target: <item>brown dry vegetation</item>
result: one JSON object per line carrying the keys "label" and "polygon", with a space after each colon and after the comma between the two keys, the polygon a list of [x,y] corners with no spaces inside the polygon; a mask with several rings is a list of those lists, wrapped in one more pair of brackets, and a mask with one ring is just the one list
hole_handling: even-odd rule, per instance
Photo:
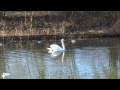
{"label": "brown dry vegetation", "polygon": [[81,35],[88,34],[86,35],[97,34],[103,35],[112,34],[120,34],[120,12],[118,11],[1,11],[0,14],[0,35],[1,37],[10,36],[26,36],[45,35],[62,35],[83,34]]}

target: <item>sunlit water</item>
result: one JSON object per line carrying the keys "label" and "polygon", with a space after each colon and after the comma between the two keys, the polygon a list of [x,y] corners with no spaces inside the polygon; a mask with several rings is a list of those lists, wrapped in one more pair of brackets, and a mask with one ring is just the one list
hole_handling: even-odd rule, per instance
{"label": "sunlit water", "polygon": [[0,77],[2,80],[2,74],[5,73],[10,73],[10,75],[5,77],[5,79],[112,79],[110,78],[115,79],[120,78],[120,40],[119,38],[115,38],[109,39],[110,38],[106,38],[102,39],[92,39],[76,40],[76,43],[72,44],[70,40],[65,40],[66,51],[62,52],[58,52],[51,54],[49,54],[47,48],[50,44],[55,43],[56,43],[61,46],[61,44],[60,40],[46,41],[45,40],[40,43],[36,41],[31,41],[33,42],[28,41],[24,42],[10,42],[1,46],[0,47]]}

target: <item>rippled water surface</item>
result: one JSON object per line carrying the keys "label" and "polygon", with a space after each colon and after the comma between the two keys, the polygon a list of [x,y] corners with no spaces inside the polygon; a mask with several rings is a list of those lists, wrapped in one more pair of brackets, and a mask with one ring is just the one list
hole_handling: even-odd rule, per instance
{"label": "rippled water surface", "polygon": [[62,52],[58,52],[52,53],[53,54],[48,53],[47,46],[48,48],[50,44],[55,43],[56,43],[61,46],[61,44],[60,40],[43,40],[39,43],[36,41],[31,41],[21,42],[23,41],[15,42],[11,42],[4,44],[0,47],[0,77],[2,80],[2,74],[5,73],[10,73],[10,75],[3,78],[10,79],[105,79],[103,78],[108,79],[114,78],[112,79],[120,78],[120,39],[118,38],[105,38],[103,39],[92,39],[76,40],[76,43],[71,43],[71,40],[66,40],[65,38],[65,43],[66,51]]}

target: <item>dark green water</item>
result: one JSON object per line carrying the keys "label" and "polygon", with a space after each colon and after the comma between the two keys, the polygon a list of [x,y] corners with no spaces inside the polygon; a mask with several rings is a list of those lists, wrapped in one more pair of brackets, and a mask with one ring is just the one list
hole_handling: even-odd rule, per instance
{"label": "dark green water", "polygon": [[54,41],[42,41],[41,43],[37,43],[37,41],[27,42],[10,42],[9,44],[5,44],[1,46],[0,47],[0,77],[2,80],[2,76],[3,72],[6,73],[10,73],[10,75],[5,77],[5,79],[119,79],[120,77],[120,39],[118,38],[106,38],[102,39],[92,39],[76,40],[76,43],[74,44],[71,43],[71,40],[65,40],[65,44],[66,50],[65,52],[58,52],[51,54],[49,54],[47,49],[46,49],[50,44],[55,43],[59,44],[61,47],[61,43],[60,40]]}

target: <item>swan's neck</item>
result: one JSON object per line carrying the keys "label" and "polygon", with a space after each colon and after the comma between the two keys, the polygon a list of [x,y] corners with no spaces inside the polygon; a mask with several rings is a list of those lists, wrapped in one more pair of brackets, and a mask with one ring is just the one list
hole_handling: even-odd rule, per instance
{"label": "swan's neck", "polygon": [[61,62],[62,60],[62,64],[64,59],[65,53],[66,52],[63,52]]}
{"label": "swan's neck", "polygon": [[64,41],[61,41],[63,50],[65,50],[65,48]]}

